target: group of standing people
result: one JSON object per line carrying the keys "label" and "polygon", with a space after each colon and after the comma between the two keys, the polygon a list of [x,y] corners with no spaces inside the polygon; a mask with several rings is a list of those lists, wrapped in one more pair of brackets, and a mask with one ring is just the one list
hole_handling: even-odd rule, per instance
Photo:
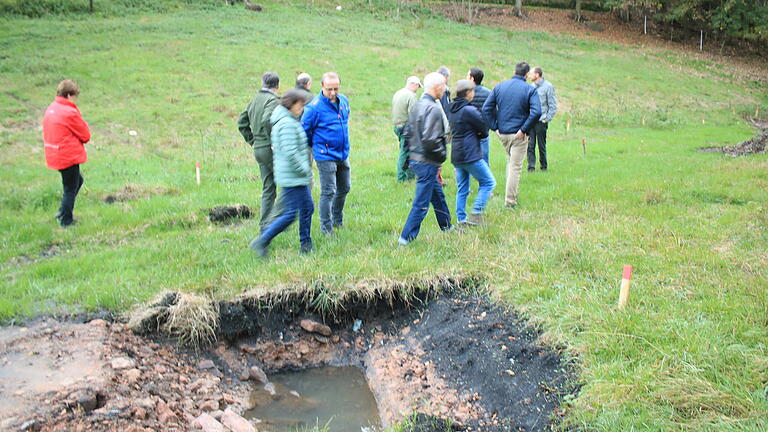
{"label": "group of standing people", "polygon": [[[305,254],[314,250],[310,232],[314,204],[311,194],[313,159],[318,168],[321,190],[319,204],[321,232],[331,234],[343,225],[345,200],[351,186],[350,147],[348,125],[350,107],[347,99],[340,91],[340,77],[334,72],[326,72],[321,79],[321,92],[314,96],[311,91],[312,78],[304,72],[296,78],[296,87],[278,97],[279,77],[275,72],[266,72],[262,78],[262,86],[238,119],[238,127],[244,139],[252,148],[261,173],[262,191],[260,222],[260,235],[251,241],[250,248],[260,256],[266,256],[270,242],[299,218],[300,251]],[[282,191],[278,200],[276,190],[279,185]]]}
{"label": "group of standing people", "polygon": [[[424,83],[416,76],[407,77],[405,88],[395,93],[392,103],[392,120],[400,145],[397,167],[397,180],[416,179],[415,198],[398,241],[403,245],[415,240],[431,203],[439,226],[444,231],[452,230],[451,217],[445,198],[441,170],[451,144],[451,161],[456,171],[457,190],[456,211],[458,224],[476,225],[483,223],[483,211],[497,183],[489,166],[489,130],[496,131],[507,153],[505,205],[510,208],[516,207],[522,162],[527,153],[529,171],[535,170],[535,151],[538,146],[541,171],[547,171],[546,144],[547,127],[557,110],[554,88],[543,78],[542,70],[521,62],[516,65],[515,76],[490,90],[482,86],[484,72],[471,67],[466,78],[455,82],[454,99],[446,84],[451,72],[444,66],[424,77]],[[317,166],[320,183],[320,232],[330,235],[343,226],[346,197],[351,188],[349,124],[350,102],[340,91],[341,81],[337,72],[327,72],[322,75],[320,93],[312,94],[312,77],[303,72],[296,79],[296,86],[278,97],[280,78],[275,72],[266,72],[262,78],[262,86],[238,118],[238,129],[253,151],[262,179],[260,235],[251,241],[250,248],[264,257],[272,240],[299,218],[300,252],[312,252],[311,224],[314,207],[311,193],[313,161]],[[76,83],[65,79],[59,84],[54,102],[47,108],[43,122],[43,136],[47,166],[61,173],[63,192],[56,218],[62,227],[72,226],[75,199],[83,183],[79,165],[88,161],[84,145],[90,140],[90,130],[75,103],[80,91]],[[478,180],[479,190],[469,215],[466,210],[471,178]],[[422,86],[424,94],[417,100],[416,93]],[[526,83],[526,77],[531,78],[533,85]]]}
{"label": "group of standing people", "polygon": [[[394,94],[392,104],[392,120],[400,145],[397,167],[397,180],[404,181],[416,177],[416,190],[412,206],[398,241],[403,246],[416,239],[431,202],[440,230],[452,231],[451,216],[445,198],[441,173],[442,165],[447,158],[447,146],[451,144],[451,161],[455,168],[457,185],[456,211],[458,225],[478,225],[484,223],[483,212],[497,183],[489,167],[489,130],[496,131],[507,153],[505,207],[516,208],[523,159],[528,155],[528,171],[534,171],[536,162],[535,150],[538,145],[541,171],[547,171],[546,138],[548,125],[558,109],[554,89],[543,77],[542,68],[532,69],[525,61],[516,65],[515,75],[490,90],[481,85],[485,74],[478,68],[470,68],[466,78],[456,82],[454,100],[446,84],[451,72],[444,65],[424,78],[424,93],[417,101],[415,93],[422,85],[416,76],[406,79],[406,87]],[[466,211],[466,201],[469,194],[471,178],[475,178],[480,186],[469,217]],[[526,78],[530,78],[533,85],[527,83]]]}

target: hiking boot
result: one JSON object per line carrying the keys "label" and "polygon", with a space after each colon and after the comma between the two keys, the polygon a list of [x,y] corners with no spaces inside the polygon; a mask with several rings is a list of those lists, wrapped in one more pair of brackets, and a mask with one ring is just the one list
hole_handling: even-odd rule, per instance
{"label": "hiking boot", "polygon": [[485,225],[485,221],[482,213],[477,213],[479,214],[471,214],[468,219],[467,223],[473,225]]}
{"label": "hiking boot", "polygon": [[301,243],[300,252],[302,254],[308,254],[314,251],[313,244],[312,242]]}
{"label": "hiking boot", "polygon": [[249,248],[254,252],[261,258],[263,258],[267,256],[267,245],[263,244],[260,240],[260,238],[256,238],[249,244]]}

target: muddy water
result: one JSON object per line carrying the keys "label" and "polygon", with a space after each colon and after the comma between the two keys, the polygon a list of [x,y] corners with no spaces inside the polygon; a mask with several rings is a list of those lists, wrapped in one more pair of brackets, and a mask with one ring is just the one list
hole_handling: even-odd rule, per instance
{"label": "muddy water", "polygon": [[246,412],[245,417],[251,419],[260,419],[259,430],[270,432],[279,432],[310,429],[316,425],[323,426],[328,424],[330,430],[336,432],[379,431],[381,423],[376,402],[362,371],[355,367],[322,367],[293,372],[271,375],[270,379],[274,387],[274,396],[260,385],[251,395],[251,409]]}

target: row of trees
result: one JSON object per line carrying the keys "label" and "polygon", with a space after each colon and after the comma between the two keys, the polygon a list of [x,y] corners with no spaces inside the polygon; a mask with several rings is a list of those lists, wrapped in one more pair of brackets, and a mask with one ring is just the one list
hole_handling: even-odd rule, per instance
{"label": "row of trees", "polygon": [[732,42],[745,41],[768,49],[768,0],[479,0],[455,0],[451,3],[458,3],[472,10],[472,3],[487,2],[513,5],[518,16],[524,16],[524,5],[545,6],[561,6],[570,4],[574,11],[574,19],[582,20],[582,6],[616,11],[619,16],[627,21],[637,18],[642,19],[645,15],[650,20],[667,27],[693,31],[702,30],[719,40]]}

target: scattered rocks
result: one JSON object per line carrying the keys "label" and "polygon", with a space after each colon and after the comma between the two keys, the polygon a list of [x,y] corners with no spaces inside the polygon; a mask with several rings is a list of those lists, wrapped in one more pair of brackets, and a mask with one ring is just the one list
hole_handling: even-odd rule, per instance
{"label": "scattered rocks", "polygon": [[240,380],[243,381],[254,380],[259,382],[265,384],[269,382],[268,378],[266,374],[262,369],[257,366],[250,366],[252,367],[247,367],[241,372],[240,376]]}
{"label": "scattered rocks", "polygon": [[156,414],[157,418],[160,423],[169,423],[178,421],[178,417],[175,412],[170,409],[166,402],[161,399],[158,399],[156,407]]}
{"label": "scattered rocks", "polygon": [[323,336],[330,337],[332,334],[330,327],[322,324],[313,320],[307,319],[303,319],[300,323],[301,328],[308,332],[313,333],[317,333]]}
{"label": "scattered rocks", "polygon": [[208,369],[212,369],[216,367],[215,363],[211,360],[207,359],[203,360],[201,360],[198,364],[198,369],[204,370]]}
{"label": "scattered rocks", "polygon": [[194,420],[193,425],[199,427],[205,432],[226,432],[225,426],[213,417],[207,413],[203,413]]}
{"label": "scattered rocks", "polygon": [[118,357],[112,359],[110,363],[112,368],[115,370],[129,369],[134,367],[134,362],[128,358],[122,357]]}
{"label": "scattered rocks", "polygon": [[262,5],[253,3],[249,0],[244,0],[245,8],[248,10],[260,12],[263,10]]}
{"label": "scattered rocks", "polygon": [[225,426],[229,428],[233,432],[256,432],[256,428],[251,424],[244,418],[230,409],[228,407],[224,412],[221,418],[221,422]]}
{"label": "scattered rocks", "polygon": [[99,393],[92,389],[81,389],[70,394],[67,401],[65,401],[65,405],[72,410],[81,410],[86,413],[88,413],[103,405],[100,401]]}

